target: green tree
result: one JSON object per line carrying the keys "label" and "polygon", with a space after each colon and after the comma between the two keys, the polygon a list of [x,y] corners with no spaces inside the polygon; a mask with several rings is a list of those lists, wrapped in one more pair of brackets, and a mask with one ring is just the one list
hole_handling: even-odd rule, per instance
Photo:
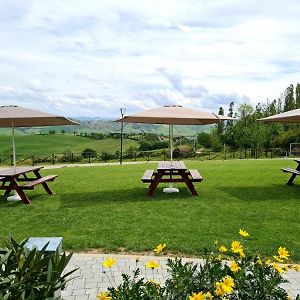
{"label": "green tree", "polygon": [[[223,134],[224,130],[224,121],[219,121],[217,125],[217,129],[218,135],[222,136],[221,135]],[[224,111],[222,107],[220,107],[219,110],[218,114],[220,115],[224,115]]]}
{"label": "green tree", "polygon": [[296,107],[297,109],[300,108],[300,84],[298,83],[297,83],[295,91],[295,95]]}
{"label": "green tree", "polygon": [[284,96],[284,111],[289,111],[295,109],[296,105],[295,102],[294,93],[294,89],[293,84],[289,84],[291,85],[287,88],[286,88]]}
{"label": "green tree", "polygon": [[210,148],[212,143],[211,140],[211,134],[204,132],[202,132],[197,135],[197,144],[198,144],[206,148]]}

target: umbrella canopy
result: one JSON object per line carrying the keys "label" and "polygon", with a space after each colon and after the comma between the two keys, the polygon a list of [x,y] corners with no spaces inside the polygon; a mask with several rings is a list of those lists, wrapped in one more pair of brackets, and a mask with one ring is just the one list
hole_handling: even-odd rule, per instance
{"label": "umbrella canopy", "polygon": [[[62,116],[55,115],[46,113],[39,111],[25,108],[17,106],[12,105],[10,106],[0,106],[0,127],[12,127],[12,137],[13,159],[14,167],[16,167],[16,155],[15,148],[14,127],[28,127],[43,126],[66,125],[74,125],[79,124],[66,118]],[[19,201],[20,197],[15,194],[14,196],[8,197],[8,200],[13,201]]]}
{"label": "umbrella canopy", "polygon": [[259,119],[258,119],[259,121],[272,122],[292,123],[299,123],[300,121],[300,109],[297,109],[293,110],[282,113],[267,117]]}
{"label": "umbrella canopy", "polygon": [[[165,106],[154,109],[146,110],[129,116],[125,116],[117,121],[119,122],[132,123],[162,124],[168,124],[169,126],[170,155],[170,159],[172,164],[173,156],[173,125],[202,125],[218,123],[219,121],[233,119],[233,118],[220,115],[195,109],[188,109],[178,105],[173,105],[169,106]],[[169,183],[169,188],[165,188],[164,192],[177,192],[180,190],[173,188],[173,183]]]}
{"label": "umbrella canopy", "polygon": [[194,109],[188,109],[178,105],[172,106],[165,106],[154,109],[146,110],[142,112],[136,113],[132,115],[123,117],[123,118],[118,120],[119,122],[132,123],[162,124],[185,125],[198,125],[213,124],[219,121],[232,119],[232,118],[219,115],[212,113]]}
{"label": "umbrella canopy", "polygon": [[56,115],[51,114],[39,111],[12,105],[13,106],[0,106],[0,127],[28,127],[43,126],[66,125],[75,125],[79,123],[77,123],[66,118],[62,116]]}

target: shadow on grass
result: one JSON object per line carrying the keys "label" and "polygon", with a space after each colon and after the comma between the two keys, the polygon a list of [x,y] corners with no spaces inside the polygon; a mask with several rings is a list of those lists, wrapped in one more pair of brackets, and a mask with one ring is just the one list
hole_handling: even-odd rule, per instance
{"label": "shadow on grass", "polygon": [[273,184],[275,185],[263,186],[251,186],[229,187],[230,186],[220,188],[216,187],[217,190],[223,193],[230,195],[230,199],[234,198],[243,201],[270,201],[279,200],[283,201],[298,200],[300,195],[300,185],[294,185],[290,186],[285,184]]}
{"label": "shadow on grass", "polygon": [[65,194],[60,194],[61,204],[64,207],[86,206],[120,203],[131,203],[148,202],[150,203],[154,201],[174,201],[179,200],[198,199],[200,198],[191,195],[186,189],[182,188],[179,193],[167,194],[163,192],[163,188],[158,188],[153,196],[147,196],[147,189],[139,188],[129,188],[125,190],[117,189],[117,188],[113,190],[108,190],[96,192],[83,193]]}
{"label": "shadow on grass", "polygon": [[[181,200],[196,199],[200,199],[196,196],[192,196],[186,187],[181,187],[179,193],[168,194],[163,192],[163,187],[158,188],[153,196],[148,196],[147,193],[148,189],[141,187],[122,189],[116,187],[116,189],[110,190],[104,190],[89,192],[79,192],[73,193],[59,192],[55,195],[48,195],[43,193],[28,195],[33,206],[39,202],[52,201],[60,201],[61,206],[66,207],[78,207],[95,205],[99,204],[103,205],[104,204],[138,202],[165,201]],[[22,201],[14,202],[10,202],[6,201],[6,196],[0,196],[0,207],[12,208],[25,205]]]}

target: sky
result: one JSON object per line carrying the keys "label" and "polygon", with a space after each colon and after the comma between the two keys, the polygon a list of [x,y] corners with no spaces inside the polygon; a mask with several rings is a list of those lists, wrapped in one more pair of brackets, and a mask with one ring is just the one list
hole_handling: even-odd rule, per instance
{"label": "sky", "polygon": [[175,104],[217,113],[221,105],[227,112],[230,102],[235,102],[235,107],[245,102],[254,105],[278,98],[290,84],[297,84],[300,80],[300,0],[281,1],[273,0],[141,0],[0,0],[0,105],[17,105],[71,117],[119,118],[121,108],[126,108],[126,114],[165,105]]}

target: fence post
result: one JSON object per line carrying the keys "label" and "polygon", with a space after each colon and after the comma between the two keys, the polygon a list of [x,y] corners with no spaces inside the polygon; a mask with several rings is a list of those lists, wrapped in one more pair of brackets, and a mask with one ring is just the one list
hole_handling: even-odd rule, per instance
{"label": "fence post", "polygon": [[211,150],[209,150],[209,160],[211,160]]}
{"label": "fence post", "polygon": [[224,152],[224,160],[226,160],[226,149]]}
{"label": "fence post", "polygon": [[91,160],[91,153],[89,151],[88,156],[88,161],[90,164]]}
{"label": "fence post", "polygon": [[247,156],[247,149],[245,149],[245,157],[244,157],[246,160]]}
{"label": "fence post", "polygon": [[13,164],[13,155],[11,155],[11,167]]}
{"label": "fence post", "polygon": [[147,156],[147,160],[149,163],[150,157],[150,153],[148,151]]}
{"label": "fence post", "polygon": [[271,158],[273,158],[273,149],[271,149]]}
{"label": "fence post", "polygon": [[34,155],[32,155],[32,166],[34,166]]}
{"label": "fence post", "polygon": [[52,153],[51,158],[52,165],[54,165],[54,153]]}
{"label": "fence post", "polygon": [[72,151],[71,156],[71,163],[75,162],[74,161],[74,153]]}
{"label": "fence post", "polygon": [[266,149],[265,152],[265,156],[267,159],[268,155],[268,149]]}
{"label": "fence post", "polygon": [[134,153],[134,161],[136,161],[137,157],[137,155],[135,151]]}

